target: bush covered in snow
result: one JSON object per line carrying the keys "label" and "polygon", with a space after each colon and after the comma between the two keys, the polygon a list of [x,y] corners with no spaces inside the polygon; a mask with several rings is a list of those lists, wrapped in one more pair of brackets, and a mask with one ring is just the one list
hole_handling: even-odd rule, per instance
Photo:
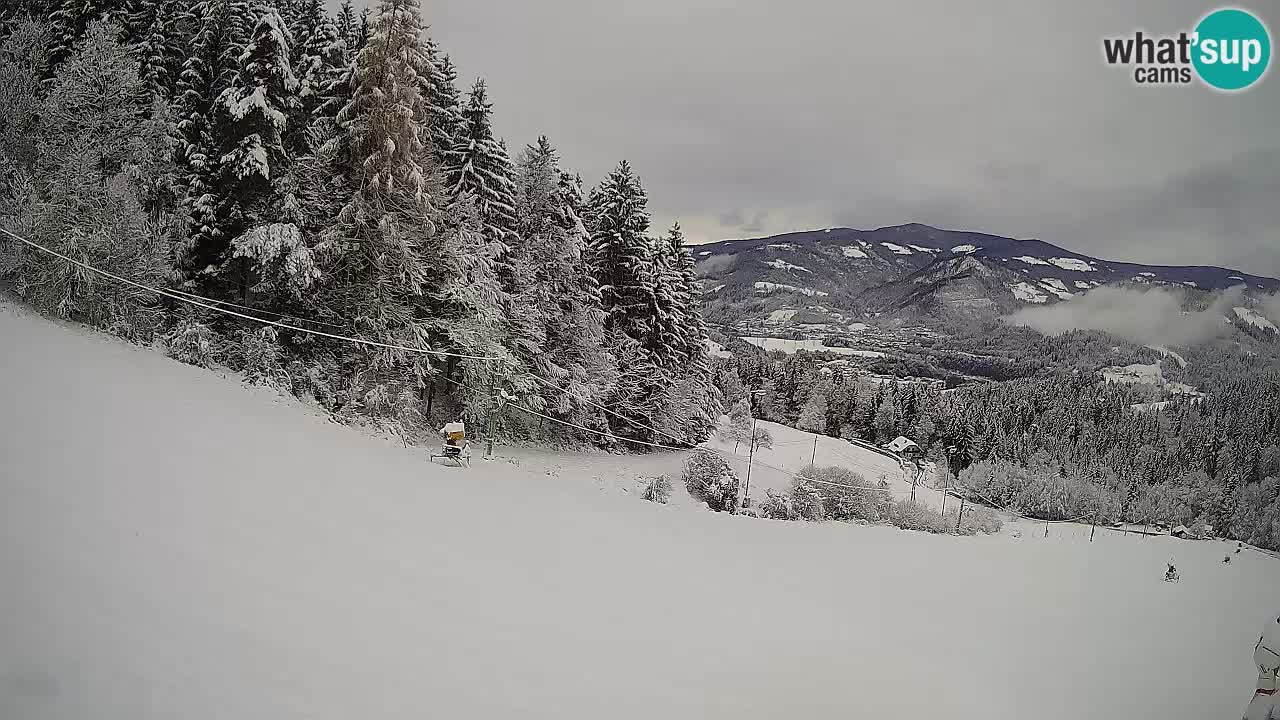
{"label": "bush covered in snow", "polygon": [[845,468],[808,466],[794,480],[785,492],[766,491],[766,499],[759,505],[759,515],[772,519],[822,521],[826,520],[847,521],[882,522],[887,517],[892,498],[888,492],[868,482],[859,475]]}
{"label": "bush covered in snow", "polygon": [[885,486],[880,486],[867,481],[863,476],[846,468],[835,466],[826,467],[810,466],[802,471],[801,475],[813,480],[824,499],[826,519],[845,521],[854,520],[870,522],[882,522],[887,516],[892,497]]}
{"label": "bush covered in snow", "polygon": [[1001,531],[1004,523],[996,513],[985,508],[970,506],[966,506],[960,524],[960,533],[966,535],[987,534],[995,534]]}
{"label": "bush covered in snow", "polygon": [[673,488],[669,477],[664,474],[647,480],[641,499],[661,504],[666,504],[669,500],[671,496]]}
{"label": "bush covered in snow", "polygon": [[218,337],[208,325],[193,318],[187,318],[182,321],[169,333],[163,337],[166,354],[170,357],[184,363],[206,368],[212,367],[218,360],[220,342]]}
{"label": "bush covered in snow", "polygon": [[685,463],[682,478],[689,494],[696,500],[704,502],[713,510],[719,512],[732,512],[736,510],[739,485],[739,481],[735,473],[725,460],[715,453],[705,450],[697,450]]}
{"label": "bush covered in snow", "polygon": [[954,522],[949,526],[942,514],[937,511],[920,504],[907,501],[894,501],[889,509],[889,522],[900,529],[928,532],[936,534],[949,534],[955,527]]}
{"label": "bush covered in snow", "polygon": [[252,330],[240,330],[236,347],[237,361],[247,381],[284,389],[290,389],[292,384],[282,365],[284,351],[279,343],[277,331],[273,327],[267,326]]}

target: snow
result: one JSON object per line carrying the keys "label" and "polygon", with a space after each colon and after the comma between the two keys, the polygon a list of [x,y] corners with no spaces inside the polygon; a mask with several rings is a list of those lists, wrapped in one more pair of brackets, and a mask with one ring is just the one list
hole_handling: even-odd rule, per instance
{"label": "snow", "polygon": [[[839,466],[853,470],[872,483],[877,482],[883,477],[890,485],[890,492],[900,498],[909,497],[911,487],[898,462],[886,453],[836,438],[818,436],[817,452],[815,456],[814,434],[776,423],[758,420],[757,427],[766,429],[773,437],[774,445],[772,449],[760,448],[755,452],[755,460],[759,462],[752,469],[750,493],[757,503],[766,496],[765,490],[784,491],[790,486],[794,475],[810,464],[811,456],[819,466]],[[717,435],[704,444],[724,453],[741,477],[745,477],[749,448],[739,443],[736,452],[733,441],[725,441]],[[936,507],[941,500],[941,492],[929,491],[925,499],[925,493],[918,492],[918,498]],[[727,427],[727,417],[722,419],[722,427]]]}
{"label": "snow", "polygon": [[975,252],[980,249],[979,247],[971,244],[961,244],[963,245],[958,245],[952,248],[952,253],[962,254],[966,254]]}
{"label": "snow", "polygon": [[711,251],[702,251],[697,254],[700,256],[704,256],[702,257],[708,256],[713,254],[713,252]]}
{"label": "snow", "polygon": [[779,324],[784,323],[792,319],[797,313],[797,311],[793,309],[782,309],[772,311],[765,322],[773,324]]}
{"label": "snow", "polygon": [[901,255],[909,255],[913,254],[911,250],[905,247],[886,242],[882,242],[881,245],[896,254]]}
{"label": "snow", "polygon": [[850,246],[846,246],[841,249],[845,258],[868,258],[867,254],[861,248]]}
{"label": "snow", "polygon": [[1021,282],[1009,287],[1016,298],[1024,302],[1038,303],[1044,303],[1048,300],[1048,296],[1041,292],[1039,289],[1027,282]]}
{"label": "snow", "polygon": [[[853,348],[824,346],[821,339],[806,339],[796,340],[781,338],[751,337],[741,337],[744,341],[768,351],[781,351],[787,354],[793,354],[801,350],[813,352],[827,352],[835,354],[872,358],[881,358],[886,357],[885,353],[877,351],[861,350]],[[779,312],[790,312],[794,314],[794,311],[774,311],[775,314]],[[770,318],[772,322],[772,313]]]}
{"label": "snow", "polygon": [[928,253],[936,253],[941,252],[937,249],[925,247],[915,245],[909,245],[910,248],[919,252]]}
{"label": "snow", "polygon": [[1146,272],[1142,272],[1139,276],[1150,278],[1156,277],[1156,273]]}
{"label": "snow", "polygon": [[1073,283],[1077,289],[1089,290],[1093,287],[1089,282],[1081,281],[1078,280]]}
{"label": "snow", "polygon": [[1104,379],[1108,382],[1127,384],[1145,384],[1161,387],[1173,393],[1189,395],[1201,395],[1195,388],[1185,384],[1173,382],[1164,378],[1162,370],[1158,364],[1134,364],[1129,366],[1104,368],[1102,372]]}
{"label": "snow", "polygon": [[1280,332],[1276,325],[1268,319],[1250,308],[1240,307],[1234,307],[1234,314],[1242,321],[1257,327],[1275,332]]}
{"label": "snow", "polygon": [[1089,262],[1076,258],[1053,258],[1048,261],[1061,269],[1083,272],[1093,272],[1097,270]]}
{"label": "snow", "polygon": [[1244,278],[1240,276],[1233,275],[1227,277],[1229,278],[1227,279],[1244,281]]}
{"label": "snow", "polygon": [[733,354],[718,343],[710,339],[706,339],[705,342],[707,350],[707,354],[717,358],[728,359],[732,358]]}
{"label": "snow", "polygon": [[1014,259],[1030,265],[1037,265],[1048,266],[1050,263],[1033,256],[1022,256],[1014,258]]}
{"label": "snow", "polygon": [[[617,455],[504,448],[468,470],[432,466],[426,453],[333,424],[303,404],[111,339],[0,306],[0,458],[0,588],[0,718],[122,720],[244,718],[520,717],[601,718],[947,717],[961,720],[1238,717],[1254,688],[1253,645],[1280,592],[1280,565],[1270,556],[1248,551],[1221,565],[1229,545],[1099,532],[1091,544],[1088,527],[1014,523],[999,537],[949,538],[879,527],[768,521],[698,511],[679,485],[669,507],[639,501],[635,475],[677,471],[684,454]],[[813,437],[770,426],[784,444],[757,457],[787,469],[808,460]],[[854,446],[820,438],[818,462],[882,463]],[[756,464],[752,488],[783,486],[783,476]],[[1183,576],[1177,585],[1159,579],[1170,556]]]}
{"label": "snow", "polygon": [[1060,298],[1066,300],[1074,298],[1074,294],[1068,291],[1064,282],[1056,278],[1044,278],[1039,282]]}
{"label": "snow", "polygon": [[772,249],[788,251],[793,251],[797,248],[794,244],[788,243],[778,243],[774,244],[770,244],[766,247]]}
{"label": "snow", "polygon": [[804,288],[800,288],[792,285],[758,281],[753,284],[755,289],[766,293],[770,293],[782,291],[799,293],[809,297],[823,297],[828,296],[827,292]]}
{"label": "snow", "polygon": [[765,265],[779,270],[788,271],[800,271],[810,273],[811,271],[806,268],[786,262],[780,259],[775,259],[764,263]]}
{"label": "snow", "polygon": [[716,293],[722,290],[727,285],[722,283],[716,285],[706,292],[709,293]]}
{"label": "snow", "polygon": [[1184,281],[1183,284],[1189,287],[1195,288],[1198,287],[1197,283],[1196,283],[1192,281]]}

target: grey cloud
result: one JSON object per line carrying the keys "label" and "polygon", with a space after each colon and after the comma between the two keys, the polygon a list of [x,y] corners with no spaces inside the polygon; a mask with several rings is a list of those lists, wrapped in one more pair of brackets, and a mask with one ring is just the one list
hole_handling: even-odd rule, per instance
{"label": "grey cloud", "polygon": [[[465,84],[482,74],[489,81],[497,129],[515,148],[547,132],[567,163],[594,183],[622,158],[630,159],[645,180],[657,228],[679,219],[693,241],[841,225],[872,227],[912,221],[1045,240],[1103,257],[1165,263],[1216,264],[1280,275],[1274,184],[1280,141],[1272,129],[1280,107],[1280,77],[1273,72],[1257,89],[1228,97],[1198,87],[1142,88],[1100,59],[1101,38],[1135,31],[1177,32],[1204,14],[1203,2],[1117,3],[1106,0],[1007,2],[850,3],[831,0],[717,0],[620,3],[595,0],[425,0],[423,7],[434,36],[459,64]],[[1279,28],[1275,5],[1243,2]]]}
{"label": "grey cloud", "polygon": [[1057,335],[1075,329],[1083,329],[1105,331],[1140,344],[1183,347],[1193,346],[1226,332],[1229,327],[1223,319],[1243,299],[1243,288],[1233,288],[1214,299],[1208,308],[1202,311],[1183,311],[1180,294],[1162,289],[1146,290],[1102,287],[1070,301],[1044,307],[1026,308],[1007,318],[1010,323],[1029,326],[1046,334]]}

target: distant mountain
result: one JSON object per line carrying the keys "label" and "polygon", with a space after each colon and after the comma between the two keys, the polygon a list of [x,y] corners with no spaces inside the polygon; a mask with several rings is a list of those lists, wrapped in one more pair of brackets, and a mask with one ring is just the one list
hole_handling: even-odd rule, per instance
{"label": "distant mountain", "polygon": [[1171,286],[1191,292],[1221,290],[1244,284],[1253,292],[1280,291],[1280,281],[1225,268],[1201,266],[1161,266],[1103,260],[1037,240],[1020,240],[973,232],[942,230],[917,223],[871,230],[841,228],[791,233],[763,238],[722,241],[693,248],[704,283],[704,300],[709,320],[725,324],[802,329],[836,329],[858,320],[886,315],[908,321],[1002,315],[1027,306],[1069,301],[1079,294],[1100,286]]}

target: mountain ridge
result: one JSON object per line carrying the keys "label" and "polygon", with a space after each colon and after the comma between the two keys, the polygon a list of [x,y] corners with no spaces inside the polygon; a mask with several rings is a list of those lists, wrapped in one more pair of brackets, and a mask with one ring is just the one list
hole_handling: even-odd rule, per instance
{"label": "mountain ridge", "polygon": [[1243,285],[1250,295],[1280,291],[1280,280],[1233,269],[1206,265],[1158,265],[1106,260],[1037,239],[1017,239],[973,231],[947,230],[916,223],[865,230],[844,227],[792,232],[764,237],[727,240],[692,247],[704,285],[704,305],[712,322],[756,325],[763,329],[780,325],[838,326],[851,320],[873,318],[888,314],[913,322],[959,316],[984,318],[1009,314],[1024,307],[1065,302],[1098,287],[1164,287],[1192,294],[1222,291]]}

